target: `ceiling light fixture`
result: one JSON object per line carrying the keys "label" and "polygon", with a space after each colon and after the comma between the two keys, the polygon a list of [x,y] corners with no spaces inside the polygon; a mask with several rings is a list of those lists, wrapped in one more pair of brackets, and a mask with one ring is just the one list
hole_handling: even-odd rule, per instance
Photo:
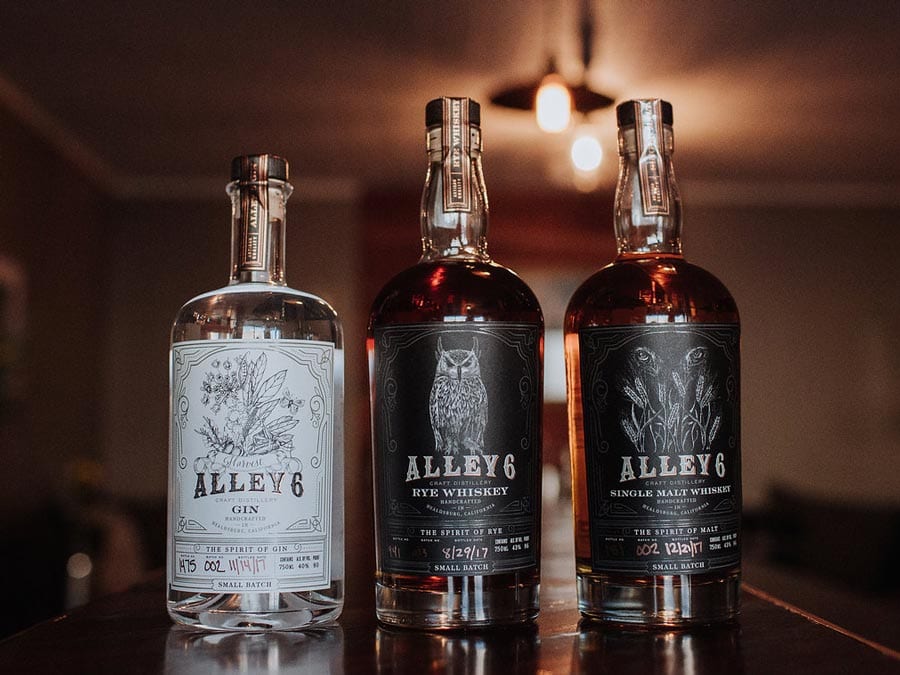
{"label": "ceiling light fixture", "polygon": [[570,122],[572,111],[578,112],[583,116],[600,109],[608,107],[614,103],[614,99],[589,88],[583,81],[589,69],[592,57],[594,25],[591,0],[583,0],[581,4],[581,15],[580,22],[582,45],[582,83],[574,85],[569,83],[558,73],[554,59],[550,57],[546,72],[539,80],[515,85],[504,88],[491,97],[491,102],[496,105],[521,110],[534,110],[537,118],[537,123],[542,130],[553,133],[557,133],[567,128]]}
{"label": "ceiling light fixture", "polygon": [[569,89],[564,79],[557,73],[551,60],[548,73],[541,81],[536,93],[534,102],[537,124],[542,131],[550,133],[560,133],[568,127],[571,119],[572,99]]}

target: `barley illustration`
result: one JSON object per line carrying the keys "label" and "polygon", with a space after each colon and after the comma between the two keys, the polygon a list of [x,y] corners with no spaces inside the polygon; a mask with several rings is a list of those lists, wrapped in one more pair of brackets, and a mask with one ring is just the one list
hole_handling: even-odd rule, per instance
{"label": "barley illustration", "polygon": [[715,387],[711,384],[705,391],[702,396],[700,402],[700,406],[703,407],[707,406],[715,395]]}
{"label": "barley illustration", "polygon": [[679,403],[675,402],[670,409],[667,422],[667,427],[673,431],[679,419],[680,407]]}
{"label": "barley illustration", "polygon": [[621,425],[624,431],[631,442],[637,447],[639,446],[639,433],[636,427],[628,420],[623,418],[621,421]]}
{"label": "barley illustration", "polygon": [[640,398],[636,391],[626,384],[627,385],[623,385],[623,390],[624,392],[632,402],[638,406],[643,407],[645,402]]}
{"label": "barley illustration", "polygon": [[677,371],[673,371],[672,375],[677,391],[683,399],[686,395],[686,389]]}
{"label": "barley illustration", "polygon": [[635,380],[635,385],[644,405],[649,405],[650,401],[649,396],[645,387],[641,379],[636,377]]}
{"label": "barley illustration", "polygon": [[707,449],[709,446],[715,438],[720,426],[721,416],[717,415],[712,424],[710,430],[709,434],[707,438]]}

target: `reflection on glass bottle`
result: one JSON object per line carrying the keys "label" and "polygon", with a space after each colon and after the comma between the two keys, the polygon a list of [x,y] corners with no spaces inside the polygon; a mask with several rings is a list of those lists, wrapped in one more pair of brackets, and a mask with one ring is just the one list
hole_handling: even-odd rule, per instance
{"label": "reflection on glass bottle", "polygon": [[629,632],[610,630],[595,623],[583,620],[580,624],[572,658],[571,673],[576,674],[609,675],[649,675],[653,674],[704,675],[743,675],[744,669],[740,646],[740,627],[736,624],[726,624],[689,631]]}
{"label": "reflection on glass bottle", "polygon": [[383,674],[401,675],[406,673],[418,675],[435,674],[453,675],[457,674],[476,675],[500,672],[517,673],[538,673],[538,634],[536,625],[528,624],[520,627],[498,631],[487,631],[482,633],[448,634],[403,631],[379,628],[376,637],[377,672]]}
{"label": "reflection on glass bottle", "polygon": [[304,632],[232,633],[203,633],[173,626],[167,639],[165,658],[165,672],[169,675],[223,675],[235,673],[274,674],[343,672],[343,631],[338,625]]}

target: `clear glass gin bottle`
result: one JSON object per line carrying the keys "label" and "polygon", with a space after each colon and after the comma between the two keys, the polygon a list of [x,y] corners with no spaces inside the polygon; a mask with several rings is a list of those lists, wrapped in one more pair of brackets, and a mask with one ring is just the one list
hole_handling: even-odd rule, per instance
{"label": "clear glass gin bottle", "polygon": [[322,299],[286,287],[284,273],[286,201],[292,191],[285,159],[264,153],[234,159],[228,192],[232,200],[232,275],[228,286],[196,297],[182,307],[173,326],[171,352],[170,463],[167,584],[169,614],[177,622],[211,630],[248,631],[296,629],[332,621],[340,615],[343,602],[343,357],[341,328],[334,310]]}
{"label": "clear glass gin bottle", "polygon": [[376,607],[378,619],[386,625],[446,629],[524,622],[537,616],[539,589],[542,365],[543,315],[534,294],[513,272],[493,262],[487,251],[488,206],[481,165],[480,106],[466,97],[431,100],[426,109],[428,167],[421,208],[422,256],[418,263],[390,280],[372,304],[368,333],[375,482],[376,540]]}
{"label": "clear glass gin bottle", "polygon": [[739,407],[739,318],[736,304],[725,287],[711,274],[684,261],[681,242],[682,208],[672,166],[673,141],[671,104],[657,99],[628,101],[617,107],[620,166],[615,202],[615,232],[618,254],[615,260],[591,277],[575,292],[566,311],[565,330],[579,609],[585,616],[612,623],[654,626],[680,626],[728,620],[736,615],[739,601],[741,489]]}

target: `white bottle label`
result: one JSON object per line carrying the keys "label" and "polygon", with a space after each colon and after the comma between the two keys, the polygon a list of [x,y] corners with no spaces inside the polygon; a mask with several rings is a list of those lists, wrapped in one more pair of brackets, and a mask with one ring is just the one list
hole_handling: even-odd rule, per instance
{"label": "white bottle label", "polygon": [[169,580],[171,589],[195,592],[292,592],[330,587],[331,553],[331,520],[334,426],[334,344],[325,342],[298,340],[226,340],[175,343],[171,351],[171,415]]}

